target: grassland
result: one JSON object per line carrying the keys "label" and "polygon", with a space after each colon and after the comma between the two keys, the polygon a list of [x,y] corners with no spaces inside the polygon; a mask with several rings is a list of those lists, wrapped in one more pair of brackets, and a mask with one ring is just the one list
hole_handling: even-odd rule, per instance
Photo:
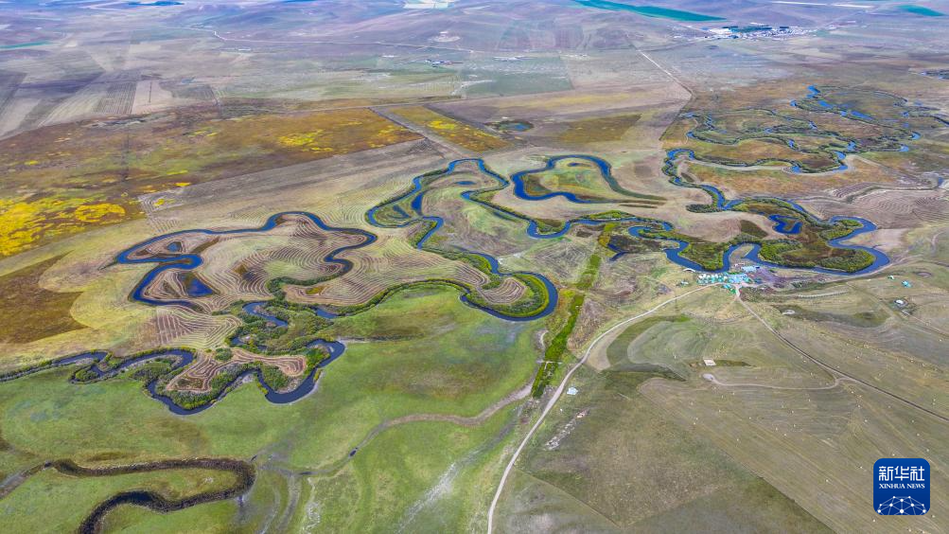
{"label": "grassland", "polygon": [[[7,475],[49,458],[72,458],[84,464],[108,465],[179,457],[208,456],[247,458],[254,456],[261,474],[241,513],[230,503],[204,505],[194,510],[161,515],[131,510],[117,511],[111,525],[131,524],[138,527],[183,525],[200,515],[199,524],[255,529],[284,523],[303,529],[314,523],[314,507],[320,509],[321,525],[337,529],[376,529],[402,523],[418,528],[465,528],[480,521],[475,510],[493,480],[491,467],[514,414],[505,409],[483,421],[463,425],[442,420],[441,415],[475,416],[528,381],[533,373],[532,338],[538,327],[524,324],[511,331],[510,324],[461,304],[454,292],[435,289],[402,292],[363,314],[337,320],[334,329],[378,341],[354,344],[323,374],[318,391],[295,404],[277,407],[265,402],[256,388],[238,388],[210,411],[186,418],[174,417],[163,406],[140,393],[134,381],[121,379],[85,385],[69,384],[62,370],[31,376],[18,384],[1,384],[0,411],[5,447],[0,453],[0,464]],[[29,500],[33,504],[7,508],[14,515],[57,502],[63,528],[73,528],[99,498],[134,483],[117,478],[89,494],[85,485],[48,473],[56,479],[54,493],[25,493],[32,486],[23,485],[4,499]],[[400,321],[406,325],[438,325],[416,336],[390,338],[387,326]],[[360,445],[379,424],[414,414],[435,414],[401,422]],[[151,487],[191,491],[185,482],[163,485],[156,480]],[[447,475],[450,483],[439,493],[426,493]],[[45,392],[42,398],[24,403],[37,388]],[[361,502],[357,514],[341,502]],[[394,484],[402,489],[395,494],[387,490]],[[128,430],[116,434],[115,424]],[[190,480],[205,480],[198,472]]]}
{"label": "grassland", "polygon": [[[463,291],[466,303],[514,318],[532,318],[552,308],[553,294],[540,276],[531,272],[501,272],[492,257],[504,251],[505,244],[491,241],[501,226],[511,226],[504,233],[517,237],[517,227],[529,222],[546,231],[561,229],[571,221],[535,220],[492,202],[490,195],[508,186],[507,180],[485,169],[480,162],[461,162],[462,167],[448,171],[435,171],[416,177],[414,188],[371,209],[367,216],[370,223],[385,228],[417,227],[411,241],[415,246],[476,269],[485,280],[476,285],[459,278],[433,278],[393,284],[359,302],[333,308],[336,313],[349,316],[362,313],[406,289],[447,287]],[[712,270],[723,267],[726,248],[741,243],[760,243],[762,257],[771,262],[804,267],[819,266],[846,271],[863,269],[873,260],[866,251],[828,247],[827,241],[849,235],[860,225],[848,219],[824,224],[778,200],[746,201],[731,209],[771,216],[803,217],[801,234],[795,241],[762,239],[762,231],[743,233],[727,242],[711,242],[655,227],[643,231],[649,239],[674,239],[688,242],[682,255]],[[331,323],[306,304],[286,300],[285,285],[322,291],[319,285],[349,273],[353,262],[332,260],[337,268],[308,279],[279,276],[268,279],[265,290],[274,298],[264,306],[283,326],[240,311],[241,300],[231,304],[230,313],[239,316],[245,324],[226,336],[227,344],[266,354],[307,356],[309,372],[326,354],[306,350]],[[151,377],[162,376],[157,389],[173,396],[180,405],[193,409],[213,401],[242,373],[256,368],[265,384],[282,391],[298,383],[279,366],[268,366],[263,360],[225,362],[197,379],[172,380],[172,368]],[[161,239],[148,242],[143,249],[131,252],[132,257],[173,266],[178,253],[198,254],[209,252],[223,240],[214,233],[198,233],[193,238],[187,233],[174,233],[174,242]],[[559,167],[566,159],[558,159],[547,166],[559,177],[565,172],[573,182],[591,187],[605,182],[611,190],[641,197],[620,187],[606,171],[571,162]],[[534,394],[541,395],[563,355],[583,300],[572,303],[573,315],[548,348],[549,363],[539,371]],[[180,275],[170,280],[150,283],[140,289],[153,303],[162,304],[153,288],[186,287],[171,297],[217,298],[217,291],[201,282],[206,291],[193,295]],[[335,250],[360,248],[376,238],[363,232],[361,242],[334,249],[320,231],[323,250],[315,262],[305,262],[310,272],[330,260]],[[589,220],[616,221],[630,218],[625,212],[611,211],[583,216]],[[264,278],[263,273],[254,274],[242,264],[243,271],[233,270],[240,277]],[[273,219],[276,226],[303,215],[290,213]],[[525,183],[538,187],[531,176],[537,174],[541,184],[548,171],[528,174]],[[487,253],[473,252],[492,242]],[[515,241],[525,240],[522,233]],[[199,277],[187,271],[186,276]]]}
{"label": "grassland", "polygon": [[[893,446],[938,456],[934,445],[945,428],[930,415],[905,401],[943,412],[942,379],[924,355],[932,333],[922,332],[873,296],[883,288],[895,293],[901,284],[882,276],[863,281],[844,283],[786,294],[753,296],[752,309],[796,347],[828,365],[825,370],[777,338],[768,339],[768,328],[739,303],[725,303],[725,292],[708,293],[676,321],[659,321],[636,329],[635,336],[609,344],[609,352],[616,353],[610,369],[668,369],[684,380],[652,380],[638,389],[674,422],[717,447],[776,487],[832,529],[847,529],[846,522],[858,522],[869,531],[886,529],[872,522],[872,513],[863,514],[859,505],[867,499],[860,489],[873,460]],[[824,493],[845,496],[848,519],[842,519],[817,503]],[[905,428],[898,418],[932,421],[915,427],[911,435],[881,430],[893,424]],[[834,374],[829,368],[866,381],[868,386]],[[838,465],[840,447],[849,450],[845,466]],[[924,291],[944,291],[929,283]],[[706,367],[705,358],[717,362],[716,367]],[[888,341],[859,342],[880,336]],[[821,488],[820,495],[813,495],[814,484]],[[715,386],[708,384],[707,376],[715,377]],[[867,440],[870,435],[881,435],[880,440]],[[579,402],[573,414],[585,406]],[[881,390],[906,400],[897,400]]]}
{"label": "grassland", "polygon": [[143,215],[136,196],[257,171],[419,139],[417,135],[363,108],[285,115],[250,115],[221,120],[217,114],[202,110],[156,114],[120,120],[50,126],[0,140],[0,168],[6,169],[5,192],[0,198],[0,254],[9,256],[63,236],[98,226],[115,223]]}
{"label": "grassland", "polygon": [[564,525],[583,525],[582,529],[611,532],[625,531],[660,532],[670,528],[687,530],[699,522],[705,530],[754,531],[775,529],[785,532],[822,532],[830,530],[769,483],[754,475],[706,440],[687,431],[637,392],[638,386],[656,374],[630,371],[608,371],[598,375],[585,371],[573,382],[579,393],[564,400],[560,410],[542,427],[521,462],[500,513],[501,529],[532,530],[549,523]]}
{"label": "grassland", "polygon": [[423,106],[392,107],[391,112],[398,116],[422,127],[428,132],[472,152],[479,153],[500,149],[508,146],[508,142],[493,134],[431,110]]}
{"label": "grassland", "polygon": [[[75,530],[96,504],[122,491],[141,490],[154,492],[168,499],[184,499],[199,493],[218,490],[233,485],[235,477],[230,473],[207,469],[184,469],[150,473],[140,473],[91,478],[70,476],[54,471],[46,470],[29,478],[4,499],[5,506],[23,511],[23,517],[18,520],[17,528],[27,528],[39,531],[59,530],[64,531]],[[62,502],[69,502],[70,506],[62,506]]]}
{"label": "grassland", "polygon": [[659,196],[632,191],[619,185],[608,168],[601,168],[597,163],[586,158],[577,158],[564,157],[549,161],[546,168],[519,174],[525,193],[532,197],[542,197],[557,193],[573,195],[577,199],[583,202],[605,203],[609,202],[620,203],[625,207],[655,208],[661,205],[665,199]]}
{"label": "grassland", "polygon": [[611,365],[620,367],[627,362],[627,352],[629,347],[636,339],[640,335],[653,326],[660,323],[667,322],[685,322],[689,318],[683,315],[677,316],[661,316],[649,317],[635,323],[627,328],[614,340],[610,344],[607,349],[607,357]]}
{"label": "grassland", "polygon": [[[168,372],[170,363],[148,363],[105,381],[71,369],[50,370],[0,384],[0,520],[18,531],[74,530],[96,505],[118,492],[146,488],[175,499],[228,485],[227,475],[198,469],[80,479],[47,468],[17,485],[16,475],[58,458],[97,468],[202,456],[252,462],[257,479],[246,496],[163,514],[127,505],[107,514],[105,532],[482,532],[500,473],[569,367],[606,328],[694,288],[695,276],[662,254],[671,237],[688,241],[685,256],[715,269],[730,245],[760,243],[762,259],[783,264],[857,270],[867,255],[827,246],[857,227],[833,216],[865,217],[879,228],[847,242],[885,252],[892,262],[879,273],[848,276],[765,267],[762,289],[707,289],[611,333],[565,386],[579,390],[559,399],[520,456],[494,516],[497,532],[637,531],[810,532],[945,531],[948,393],[944,356],[949,326],[949,205],[942,180],[949,161],[945,109],[948,35],[940,18],[917,16],[882,1],[867,7],[762,3],[642,6],[607,2],[481,2],[419,12],[392,2],[333,1],[153,6],[60,2],[40,7],[13,2],[0,10],[0,174],[0,287],[4,295],[0,367],[4,372],[56,356],[102,347],[118,357],[160,346],[193,347],[199,363],[171,379],[195,391],[248,365],[261,367],[264,383],[284,389],[326,353],[301,347],[315,338],[341,341],[347,351],[321,371],[314,392],[290,404],[270,404],[252,381],[237,383],[211,410],[177,417],[143,391],[143,381]],[[116,252],[155,236],[190,229],[256,228],[271,213],[307,211],[333,226],[370,231],[375,242],[339,254],[352,268],[325,261],[327,252],[351,241],[295,223],[252,237],[201,241],[182,234],[150,250],[157,260],[195,252],[205,263],[157,277],[147,294],[196,306],[148,306],[127,298],[150,266],[115,264]],[[881,520],[868,504],[868,478],[877,457],[925,457],[933,464],[933,515]],[[596,205],[558,196],[528,202],[466,162],[453,172],[424,175],[418,195],[406,195],[412,177],[479,152],[503,180],[564,154],[592,154],[610,163],[615,185],[577,159],[527,177],[531,195],[569,192]],[[708,29],[749,22],[797,27],[779,38],[712,39]],[[538,321],[503,321],[486,310],[524,318],[551,301],[540,276],[555,284],[562,298],[553,312]],[[777,236],[772,214],[798,219],[801,233]],[[277,322],[243,313],[238,304],[260,301]],[[648,219],[652,238],[629,235],[630,216]],[[697,156],[662,165],[672,148],[691,148]],[[711,203],[699,183],[723,191]]]}
{"label": "grassland", "polygon": [[620,115],[582,119],[568,123],[566,130],[559,135],[559,140],[566,143],[577,144],[597,143],[619,141],[637,122],[642,115],[636,114],[622,114]]}

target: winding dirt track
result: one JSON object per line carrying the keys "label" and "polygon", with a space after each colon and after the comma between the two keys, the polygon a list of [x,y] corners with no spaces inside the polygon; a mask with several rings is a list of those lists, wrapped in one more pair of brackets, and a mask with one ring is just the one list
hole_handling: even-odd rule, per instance
{"label": "winding dirt track", "polygon": [[827,390],[837,388],[843,381],[854,381],[847,377],[836,377],[833,383],[825,386],[807,387],[801,387],[779,386],[765,384],[747,383],[728,383],[719,381],[712,373],[706,373],[701,376],[716,386],[727,387],[750,388],[758,388],[778,390],[809,391]]}
{"label": "winding dirt track", "polygon": [[[591,342],[581,359],[571,367],[543,410],[540,416],[522,440],[506,466],[488,511],[488,534],[493,534],[494,513],[507,480],[519,456],[527,444],[561,396],[574,372],[585,363],[598,343],[606,336],[618,329],[654,312],[670,303],[716,285],[708,285],[667,300],[647,311],[618,323],[602,333]],[[873,385],[865,381],[829,366],[801,349],[782,336],[766,322],[744,301],[736,297],[749,313],[759,321],[775,336],[790,347],[827,371],[836,379],[832,385],[818,388],[825,389],[836,387],[845,380],[861,384],[925,412],[943,422],[949,422],[949,418]],[[723,387],[730,385],[722,383]],[[712,376],[712,381],[716,382]]]}

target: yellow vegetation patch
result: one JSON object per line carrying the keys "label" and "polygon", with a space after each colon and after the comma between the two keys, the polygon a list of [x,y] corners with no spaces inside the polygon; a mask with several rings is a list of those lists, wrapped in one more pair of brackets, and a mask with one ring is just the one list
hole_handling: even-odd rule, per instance
{"label": "yellow vegetation patch", "polygon": [[115,218],[123,218],[126,212],[124,208],[118,205],[109,203],[100,203],[98,204],[89,204],[80,206],[75,210],[74,217],[81,222],[93,224],[101,222],[102,220],[110,217]]}
{"label": "yellow vegetation patch", "polygon": [[508,143],[499,137],[469,125],[440,114],[422,106],[408,106],[391,109],[393,113],[407,120],[424,127],[436,135],[466,149],[479,153],[506,147]]}
{"label": "yellow vegetation patch", "polygon": [[318,142],[324,130],[316,130],[316,131],[304,133],[297,133],[279,137],[278,139],[281,144],[291,147],[300,147],[315,152],[329,152],[334,150],[328,147],[321,147]]}
{"label": "yellow vegetation patch", "polygon": [[428,123],[428,126],[438,130],[456,130],[459,126],[455,123],[448,122],[441,120],[433,120]]}
{"label": "yellow vegetation patch", "polygon": [[[43,224],[44,218],[42,214],[44,210],[39,202],[35,203],[17,202],[13,200],[0,200],[0,255],[7,256],[17,253],[25,249],[36,240],[45,227]],[[51,201],[46,201],[48,207]]]}
{"label": "yellow vegetation patch", "polygon": [[[0,208],[0,254],[9,256],[57,237],[77,232],[91,225],[107,224],[143,214],[133,199],[142,194],[159,192],[209,181],[419,139],[419,135],[365,108],[306,113],[249,115],[222,121],[217,110],[190,109],[153,115],[150,120],[92,127],[81,122],[39,128],[0,141],[0,169],[5,191],[30,191],[30,197],[7,197]],[[187,175],[188,181],[169,177]],[[58,142],[56,153],[48,148]],[[83,204],[93,205],[76,211]]]}
{"label": "yellow vegetation patch", "polygon": [[257,122],[255,132],[262,136],[273,132],[280,147],[304,150],[308,153],[320,153],[322,158],[336,153],[343,154],[363,149],[380,147],[419,138],[416,134],[368,110],[356,109],[280,117],[252,119]]}
{"label": "yellow vegetation patch", "polygon": [[283,145],[294,147],[300,147],[314,144],[319,136],[323,133],[323,130],[316,130],[316,131],[304,133],[295,133],[279,137],[278,139]]}
{"label": "yellow vegetation patch", "polygon": [[33,201],[10,199],[0,199],[0,256],[9,256],[34,247],[43,238],[74,233],[88,226],[108,224],[120,221],[125,218],[127,211],[124,207],[111,203],[87,203],[87,199],[62,199],[49,197]]}

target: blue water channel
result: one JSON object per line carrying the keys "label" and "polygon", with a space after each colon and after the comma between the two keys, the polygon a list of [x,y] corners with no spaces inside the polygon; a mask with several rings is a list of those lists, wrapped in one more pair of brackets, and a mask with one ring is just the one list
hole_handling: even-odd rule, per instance
{"label": "blue water channel", "polygon": [[[841,275],[857,275],[873,271],[889,263],[889,258],[883,253],[873,248],[844,243],[857,236],[878,229],[871,221],[857,217],[842,217],[838,216],[822,222],[831,224],[841,220],[851,220],[859,222],[862,226],[845,236],[827,242],[831,247],[861,250],[868,252],[874,257],[874,262],[866,268],[853,273],[817,268],[804,268],[804,269]],[[682,186],[701,189],[711,196],[714,204],[719,210],[731,210],[745,200],[727,200],[719,189],[711,185],[687,183],[676,173],[671,176],[672,183]],[[776,223],[773,230],[786,235],[798,234],[801,229],[801,221],[792,217],[770,214],[769,219]],[[677,264],[698,270],[704,270],[699,265],[679,256],[688,244],[678,240],[671,240],[677,242],[677,247],[666,251],[667,257]],[[673,165],[678,156],[696,160],[694,152],[688,149],[674,149],[667,153],[666,165]],[[768,262],[759,258],[758,253],[761,246],[753,244],[751,250],[745,255],[746,259],[765,266],[783,268],[787,267]],[[815,99],[822,108],[836,108],[821,97],[822,93],[817,87],[809,85],[807,98]],[[875,118],[855,110],[836,105],[842,115],[870,121]],[[846,152],[835,150],[834,155],[840,164],[836,171],[843,171],[849,167],[845,164]],[[782,199],[775,199],[786,203],[805,217],[811,217],[803,207],[796,203]],[[728,256],[744,243],[732,247],[726,251],[724,265],[719,271],[729,270]],[[649,227],[634,227],[629,229],[632,235],[638,236]],[[857,151],[856,142],[851,140],[845,150],[852,153]],[[800,166],[795,164],[789,169],[795,173],[805,172]],[[911,140],[918,140],[922,136],[916,131],[911,133]],[[910,151],[909,145],[900,145],[898,152]],[[706,119],[705,125],[714,129],[714,121]],[[787,140],[788,146],[797,150],[794,140]],[[691,129],[686,135],[691,138],[696,137]],[[809,121],[810,127],[815,130],[817,126],[813,121]],[[792,100],[791,105],[797,108],[797,102]],[[694,116],[693,112],[682,116]],[[762,197],[757,200],[770,198]]]}
{"label": "blue water channel", "polygon": [[[336,341],[316,340],[308,344],[308,348],[323,347],[329,355],[313,368],[298,386],[290,391],[281,393],[275,390],[264,381],[261,371],[257,369],[248,370],[238,375],[227,384],[213,401],[194,409],[186,409],[176,404],[171,397],[162,394],[157,391],[159,378],[149,382],[145,387],[151,397],[162,403],[172,412],[179,415],[192,415],[206,410],[222,398],[237,384],[247,376],[255,375],[258,382],[265,391],[265,398],[272,403],[279,404],[291,403],[304,397],[314,390],[316,373],[343,354],[345,347],[342,343]],[[170,349],[132,357],[121,361],[118,365],[108,370],[102,370],[99,365],[110,353],[103,351],[91,351],[54,360],[42,366],[32,368],[0,378],[0,383],[51,369],[77,365],[89,365],[88,370],[95,374],[97,379],[106,379],[111,378],[133,367],[147,362],[164,358],[173,360],[171,371],[182,369],[193,363],[196,355],[191,351],[179,349]]]}
{"label": "blue water channel", "polygon": [[[775,224],[773,228],[778,233],[792,235],[800,233],[804,218],[821,221],[808,213],[806,209],[793,201],[768,197],[728,200],[719,188],[706,184],[694,184],[686,182],[676,174],[670,178],[673,183],[680,186],[701,189],[710,195],[716,208],[723,211],[729,211],[749,200],[778,200],[801,214],[800,218],[783,215],[767,215]],[[531,238],[548,239],[564,236],[575,224],[595,226],[608,222],[638,222],[644,224],[631,226],[628,233],[635,237],[647,238],[643,233],[658,226],[667,231],[672,230],[672,226],[666,222],[632,216],[605,220],[582,218],[566,221],[563,228],[555,232],[545,233],[539,230],[536,222],[528,218],[522,218],[527,224],[527,233]],[[823,222],[829,224],[846,219],[859,222],[862,226],[847,235],[827,242],[830,247],[863,250],[874,256],[874,262],[864,269],[851,273],[814,267],[802,269],[841,275],[857,275],[873,271],[889,263],[889,258],[883,253],[873,248],[844,243],[848,240],[877,228],[871,221],[857,217],[834,217]],[[523,188],[523,177],[528,174],[550,169],[559,161],[570,158],[575,158],[596,164],[607,181],[612,178],[609,163],[595,156],[583,155],[563,155],[550,159],[544,168],[518,172],[513,178],[515,196],[525,201],[540,201],[559,196],[576,203],[588,203],[569,193],[555,192],[542,195],[529,195]],[[413,179],[413,188],[400,198],[418,194],[412,201],[412,207],[422,219],[434,223],[431,228],[418,242],[419,248],[443,226],[444,220],[440,217],[422,215],[421,210],[423,193],[422,176]],[[674,242],[678,246],[664,250],[667,258],[676,264],[699,271],[709,272],[700,265],[680,255],[688,245],[686,241],[662,238]],[[481,171],[494,179],[502,186],[508,185],[507,180],[487,168],[482,159],[464,159],[452,161],[442,173],[447,174],[452,172],[458,164],[465,162],[475,163]],[[745,259],[764,266],[788,268],[770,263],[758,257],[760,246],[752,244],[751,250],[745,255]],[[694,153],[687,149],[675,149],[668,152],[666,164],[673,164],[676,158],[683,156],[695,159]],[[729,256],[738,248],[748,243],[741,243],[731,247],[725,252],[723,268],[713,272],[727,271],[730,267]],[[367,218],[372,224],[379,225],[374,216],[380,205],[367,212]],[[496,274],[498,265],[497,260],[485,254],[477,253],[489,261]],[[478,201],[471,196],[479,190],[472,190],[461,193],[462,198],[474,202]],[[556,291],[545,277],[532,273],[543,281],[550,291]],[[414,223],[418,219],[409,219],[402,226]],[[479,202],[489,208],[494,209],[490,205]],[[838,152],[838,158],[843,158],[843,154]],[[550,313],[546,310],[540,316]]]}
{"label": "blue water channel", "polygon": [[[801,219],[783,215],[767,215],[775,224],[773,228],[776,232],[787,235],[799,234],[801,230],[802,219],[810,218],[816,221],[821,221],[809,214],[805,208],[793,201],[771,197],[758,197],[734,200],[728,200],[718,188],[707,184],[693,184],[685,181],[676,173],[671,179],[672,183],[685,187],[702,189],[712,197],[714,205],[720,210],[731,211],[737,206],[748,201],[761,200],[778,200],[801,214]],[[863,218],[848,216],[836,216],[822,222],[830,224],[843,220],[851,220],[859,222],[862,226],[856,229],[846,236],[828,241],[828,245],[832,247],[867,251],[874,257],[873,263],[864,269],[850,273],[816,267],[799,267],[802,269],[841,275],[856,275],[871,272],[889,263],[889,258],[882,252],[870,247],[843,243],[861,234],[877,230],[876,225]],[[680,256],[681,252],[688,246],[688,242],[672,239],[678,244],[678,248],[666,249],[666,255],[670,260],[680,265],[696,270],[709,272],[696,263]],[[771,267],[786,268],[790,267],[768,262],[757,257],[760,245],[752,244],[752,250],[743,258],[758,264]],[[666,165],[674,165],[674,160],[682,156],[695,159],[694,151],[686,149],[676,149],[668,151]],[[742,243],[731,246],[724,254],[723,268],[713,272],[721,272],[729,270],[730,266],[729,256],[738,248],[748,243]],[[629,229],[632,235],[642,237],[641,232],[645,231],[647,227],[634,227]]]}
{"label": "blue water channel", "polygon": [[[152,244],[172,236],[196,233],[211,235],[227,235],[265,232],[274,228],[286,214],[307,217],[325,231],[342,231],[358,233],[366,237],[366,242],[337,248],[324,257],[324,261],[341,265],[344,274],[353,268],[350,261],[335,257],[341,252],[365,246],[377,240],[373,234],[359,229],[330,227],[313,214],[299,211],[289,211],[273,215],[259,228],[226,230],[193,229],[164,234],[139,243],[119,253],[115,261],[120,264],[156,264],[137,285],[130,296],[133,300],[152,305],[190,304],[185,301],[160,301],[145,297],[142,292],[160,273],[168,269],[194,270],[204,262],[198,254],[180,253],[180,242],[171,242],[160,255],[137,258],[131,256]],[[339,358],[346,350],[342,342],[318,339],[311,342],[308,347],[322,347],[328,354],[294,390],[281,393],[268,386],[259,369],[248,370],[235,377],[213,402],[191,409],[181,408],[169,397],[157,392],[158,379],[147,384],[146,389],[153,398],[163,403],[175,414],[191,415],[208,409],[237,383],[249,375],[254,375],[264,389],[267,400],[279,404],[294,402],[314,391],[316,372]],[[104,371],[99,368],[99,363],[107,357],[107,351],[93,351],[54,360],[47,364],[2,377],[0,383],[49,369],[81,364],[92,364],[88,369],[101,379],[109,378],[133,366],[151,360],[170,357],[174,360],[172,371],[192,364],[196,356],[192,352],[176,348],[125,359],[114,368]],[[522,217],[528,223],[527,233],[531,238],[548,239],[563,236],[575,224],[595,226],[608,222],[640,222],[628,229],[631,236],[648,237],[641,234],[658,226],[667,231],[674,229],[668,222],[631,216],[607,221],[583,218],[567,221],[561,231],[541,234],[533,220]],[[889,258],[877,249],[844,243],[849,239],[878,228],[871,222],[862,218],[836,216],[825,222],[832,223],[845,219],[859,222],[862,226],[845,236],[829,241],[831,247],[863,250],[873,255],[874,263],[860,272],[848,273],[818,268],[808,270],[840,275],[854,275],[869,272],[889,263]],[[511,317],[470,302],[463,293],[461,300],[496,317],[512,321],[526,321],[544,317],[555,309],[558,299],[558,290],[545,276],[525,271],[542,281],[549,295],[547,308],[532,317]],[[777,232],[789,235],[800,233],[803,218],[812,217],[799,205],[791,201],[781,200],[801,214],[801,219],[782,215],[770,215]],[[703,189],[712,197],[716,208],[729,211],[743,200],[726,200],[721,190],[709,185],[686,183],[676,174],[671,181],[679,186]],[[441,217],[421,215],[423,191],[411,203],[421,219],[435,224],[419,241],[417,247],[422,248],[427,240],[441,228],[445,221]],[[664,251],[669,260],[679,265],[705,272],[701,266],[681,256],[688,243],[680,240],[662,238],[676,242],[678,246]],[[266,301],[246,303],[242,311],[270,321],[277,327],[287,327],[287,322],[265,311]],[[451,162],[442,174],[450,174],[459,163],[471,162],[503,187],[510,185],[507,180],[487,168],[482,159],[459,159]],[[595,163],[607,179],[611,178],[609,163],[595,156],[565,155],[548,161],[547,170],[562,159],[575,158]],[[745,258],[760,265],[783,268],[758,257],[760,246],[753,243]],[[514,273],[501,273],[497,259],[485,253],[471,252],[485,259],[495,275],[508,275]],[[515,188],[515,196],[528,201],[542,201],[558,194],[530,196],[522,188]],[[667,154],[667,165],[683,154],[695,157],[689,149],[676,149]],[[462,192],[462,198],[494,210],[492,206],[471,197],[477,190]],[[729,247],[724,256],[724,267],[715,272],[729,270],[729,255],[745,243]],[[413,179],[413,189],[400,198],[421,192],[423,176]],[[368,222],[381,227],[374,214],[381,206],[377,206],[367,213]],[[328,319],[337,316],[328,311],[317,309],[319,315]],[[570,194],[559,194],[572,202],[584,203]],[[405,226],[418,221],[405,214],[408,220],[400,226]]]}
{"label": "blue water channel", "polygon": [[[506,273],[501,272],[499,262],[495,257],[482,252],[462,250],[462,252],[479,256],[487,260],[493,275],[506,276],[519,273],[534,276],[542,282],[548,295],[548,302],[544,309],[532,316],[513,316],[473,303],[464,292],[459,298],[466,304],[475,307],[493,316],[510,321],[530,321],[544,317],[553,312],[557,305],[559,294],[554,284],[546,277],[538,273],[525,271]],[[425,194],[423,180],[427,175],[414,177],[412,182],[413,186],[409,191],[392,201],[393,203],[412,196],[411,208],[417,215],[417,219],[407,216],[405,222],[395,227],[409,226],[421,220],[431,223],[431,228],[417,241],[416,248],[423,249],[427,241],[444,226],[444,218],[437,216],[423,215],[423,199]],[[480,171],[494,180],[502,188],[510,184],[505,178],[489,169],[482,158],[468,158],[451,161],[439,175],[450,175],[460,163],[474,163]],[[462,192],[460,196],[467,201],[474,202],[486,207],[492,211],[497,209],[471,196],[484,188]],[[372,207],[366,215],[368,221],[375,226],[384,227],[375,217],[378,210],[388,205],[388,203]],[[471,181],[456,182],[456,185],[474,185]],[[503,212],[509,216],[513,214]]]}
{"label": "blue water channel", "polygon": [[[540,195],[531,195],[526,192],[524,177],[554,169],[558,163],[564,160],[579,160],[588,162],[597,166],[601,176],[611,189],[622,194],[633,194],[620,186],[611,172],[611,168],[608,162],[595,156],[577,155],[566,155],[549,158],[544,167],[517,172],[510,177],[514,185],[514,193],[517,197],[525,200],[538,201],[558,197],[562,197],[574,203],[602,203],[603,201],[581,199],[574,194],[569,192],[554,191]],[[569,167],[579,166],[580,162],[568,162]]]}
{"label": "blue water channel", "polygon": [[[364,230],[348,228],[337,228],[327,225],[318,217],[310,213],[299,211],[288,211],[272,215],[261,227],[246,229],[218,230],[199,229],[183,230],[157,236],[137,244],[119,253],[114,261],[120,264],[156,264],[154,268],[148,272],[132,291],[130,298],[134,301],[156,306],[177,305],[192,307],[190,302],[183,300],[164,300],[152,299],[144,295],[145,290],[159,274],[170,269],[177,269],[190,272],[204,263],[200,254],[181,253],[181,243],[173,242],[165,247],[165,253],[138,258],[132,256],[153,244],[171,237],[189,234],[220,235],[233,235],[263,233],[275,228],[284,216],[290,215],[306,217],[324,231],[342,231],[359,234],[367,238],[364,242],[334,249],[322,261],[342,266],[341,275],[352,269],[352,263],[348,260],[336,258],[339,253],[369,245],[376,240],[376,236]],[[193,288],[200,293],[206,291],[200,285],[189,289],[189,294]]]}

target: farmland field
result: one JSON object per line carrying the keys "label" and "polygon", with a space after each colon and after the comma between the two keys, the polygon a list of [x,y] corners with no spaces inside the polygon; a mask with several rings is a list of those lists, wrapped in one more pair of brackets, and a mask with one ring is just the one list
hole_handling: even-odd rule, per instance
{"label": "farmland field", "polygon": [[[729,532],[949,532],[949,84],[944,2],[741,2],[557,0],[44,2],[28,0],[0,4],[0,532]],[[899,461],[914,468],[912,484],[896,478],[880,498],[886,464]]]}

